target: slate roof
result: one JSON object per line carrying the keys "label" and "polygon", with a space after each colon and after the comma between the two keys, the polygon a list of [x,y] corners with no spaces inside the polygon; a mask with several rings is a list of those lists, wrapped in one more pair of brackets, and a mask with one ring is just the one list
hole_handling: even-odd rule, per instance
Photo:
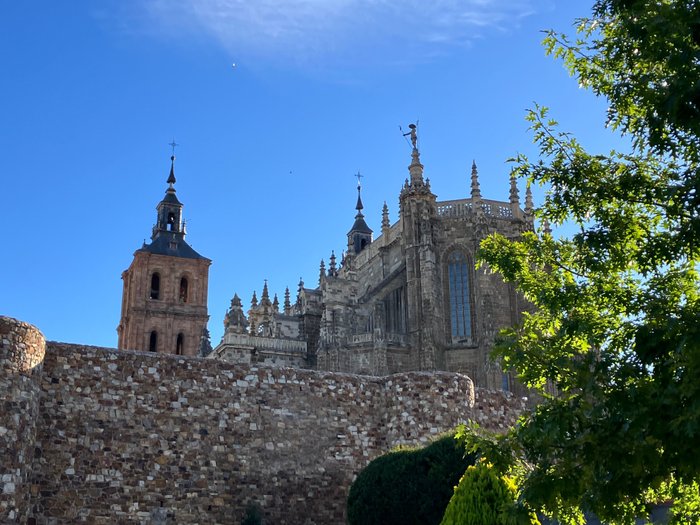
{"label": "slate roof", "polygon": [[180,238],[176,240],[177,246],[174,250],[170,246],[172,236],[166,233],[166,234],[159,235],[149,244],[144,246],[136,251],[143,251],[154,254],[170,256],[193,259],[207,259],[194,250],[184,239]]}

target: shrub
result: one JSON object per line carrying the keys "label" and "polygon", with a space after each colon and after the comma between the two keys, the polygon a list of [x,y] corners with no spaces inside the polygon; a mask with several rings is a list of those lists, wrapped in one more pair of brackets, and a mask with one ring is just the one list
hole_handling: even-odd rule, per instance
{"label": "shrub", "polygon": [[441,438],[424,448],[412,450],[400,450],[389,453],[374,460],[360,473],[350,489],[348,500],[348,524],[353,525],[391,525],[395,524],[408,525],[438,525],[452,494],[453,488],[465,470],[474,460],[470,457],[465,458],[463,448],[459,446],[451,434]]}
{"label": "shrub", "polygon": [[477,465],[468,467],[455,489],[444,514],[441,525],[513,525],[536,524],[540,523],[533,513],[529,513],[518,506],[516,501],[517,495],[516,485],[509,477],[499,475],[488,463],[481,461]]}
{"label": "shrub", "polygon": [[262,525],[262,514],[261,510],[259,506],[255,504],[249,504],[246,509],[246,513],[240,525]]}

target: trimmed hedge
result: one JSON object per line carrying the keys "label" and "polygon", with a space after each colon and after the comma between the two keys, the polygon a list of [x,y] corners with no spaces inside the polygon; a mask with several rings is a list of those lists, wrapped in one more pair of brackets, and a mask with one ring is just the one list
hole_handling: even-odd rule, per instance
{"label": "trimmed hedge", "polygon": [[350,489],[347,510],[349,525],[438,525],[441,521],[445,509],[453,493],[453,489],[468,466],[474,463],[473,457],[464,457],[464,448],[457,443],[452,435],[447,435],[420,449],[395,451],[375,459],[360,473]]}

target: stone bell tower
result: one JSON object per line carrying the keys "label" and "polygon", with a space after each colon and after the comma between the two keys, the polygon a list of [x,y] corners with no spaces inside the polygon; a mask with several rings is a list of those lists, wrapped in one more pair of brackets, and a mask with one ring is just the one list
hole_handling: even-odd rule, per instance
{"label": "stone bell tower", "polygon": [[195,356],[198,352],[202,336],[208,321],[207,304],[208,282],[208,272],[211,261],[197,253],[185,240],[185,224],[182,219],[183,204],[176,197],[173,154],[166,193],[162,201],[157,206],[157,221],[152,230],[151,243],[145,244],[134,253],[134,258],[129,268],[122,273],[123,292],[120,322],[118,328],[118,348]]}

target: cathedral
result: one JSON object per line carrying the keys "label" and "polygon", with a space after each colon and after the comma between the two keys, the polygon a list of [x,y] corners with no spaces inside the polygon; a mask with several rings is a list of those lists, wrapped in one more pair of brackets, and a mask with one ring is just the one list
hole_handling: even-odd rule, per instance
{"label": "cathedral", "polygon": [[533,204],[529,187],[522,210],[516,181],[511,177],[509,201],[488,200],[481,196],[476,163],[471,164],[471,196],[460,200],[439,201],[425,178],[414,124],[409,132],[412,148],[408,175],[399,194],[399,220],[391,225],[385,203],[380,232],[376,237],[365,221],[359,180],[355,218],[347,234],[347,249],[339,259],[332,252],[327,265],[321,260],[318,287],[309,287],[301,280],[293,301],[287,288],[281,305],[276,295],[271,299],[266,282],[259,299],[254,292],[248,311],[235,293],[224,318],[225,333],[215,349],[207,348],[207,315],[206,298],[209,261],[186,244],[184,224],[179,224],[182,206],[175,195],[172,165],[165,198],[160,203],[151,243],[136,251],[132,265],[123,273],[124,287],[118,347],[193,355],[242,363],[295,367],[361,374],[384,375],[407,371],[452,371],[467,374],[481,388],[521,390],[489,355],[500,328],[516,325],[529,306],[513,287],[485,268],[475,269],[475,256],[481,240],[495,231],[512,239],[533,228]]}

